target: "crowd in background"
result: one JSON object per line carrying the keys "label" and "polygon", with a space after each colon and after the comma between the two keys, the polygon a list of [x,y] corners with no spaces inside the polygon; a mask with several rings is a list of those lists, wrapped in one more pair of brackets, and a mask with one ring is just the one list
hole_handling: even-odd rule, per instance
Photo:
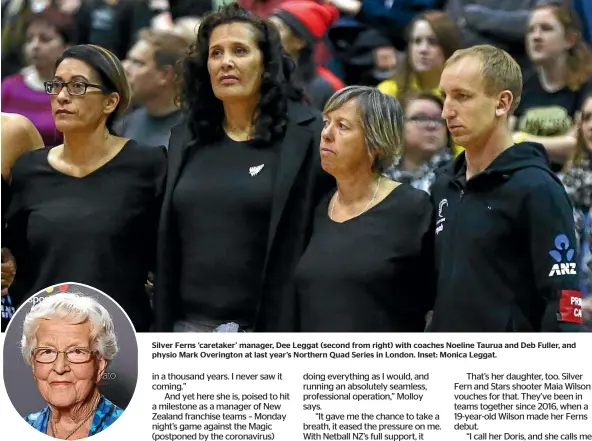
{"label": "crowd in background", "polygon": [[[562,181],[572,201],[579,242],[579,262],[583,297],[592,290],[592,61],[592,2],[583,0],[421,0],[239,0],[240,4],[278,27],[284,48],[296,62],[296,81],[302,85],[308,104],[322,110],[331,96],[346,85],[365,85],[397,98],[404,110],[403,151],[384,171],[384,176],[428,192],[435,178],[435,170],[455,158],[464,148],[453,142],[442,115],[443,105],[439,84],[445,61],[458,49],[485,43],[504,49],[518,61],[523,72],[523,95],[511,122],[515,142],[530,141],[541,143],[546,149],[553,168]],[[121,59],[132,91],[132,106],[112,124],[117,134],[150,145],[168,145],[171,131],[184,117],[178,101],[178,66],[194,43],[202,15],[230,1],[226,0],[2,0],[2,112],[25,115],[36,127],[46,147],[58,146],[64,138],[56,128],[44,82],[53,79],[56,62],[68,47],[78,44],[92,44],[106,48]]]}

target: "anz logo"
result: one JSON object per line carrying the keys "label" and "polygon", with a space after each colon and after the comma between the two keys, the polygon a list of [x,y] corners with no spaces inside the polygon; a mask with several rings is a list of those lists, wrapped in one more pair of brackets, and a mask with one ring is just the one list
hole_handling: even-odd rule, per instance
{"label": "anz logo", "polygon": [[560,234],[555,239],[555,248],[548,253],[557,263],[553,265],[549,274],[549,278],[556,275],[576,275],[576,263],[572,261],[576,252],[570,246],[568,237],[564,234]]}

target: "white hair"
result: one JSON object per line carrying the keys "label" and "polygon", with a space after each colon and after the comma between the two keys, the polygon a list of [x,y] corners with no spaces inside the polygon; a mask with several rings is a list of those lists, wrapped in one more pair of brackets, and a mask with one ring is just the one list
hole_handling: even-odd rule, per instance
{"label": "white hair", "polygon": [[23,333],[21,342],[22,354],[26,363],[31,364],[32,353],[37,344],[36,334],[41,320],[54,319],[62,319],[70,323],[77,324],[89,322],[91,326],[90,336],[91,340],[91,349],[98,352],[102,358],[108,361],[112,360],[118,351],[118,345],[113,323],[110,315],[106,309],[93,298],[77,293],[60,293],[48,297],[35,304],[25,318],[23,326]]}

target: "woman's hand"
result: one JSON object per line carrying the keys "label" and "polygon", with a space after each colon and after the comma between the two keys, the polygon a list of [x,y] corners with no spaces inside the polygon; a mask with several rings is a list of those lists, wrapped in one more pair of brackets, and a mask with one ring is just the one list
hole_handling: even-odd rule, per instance
{"label": "woman's hand", "polygon": [[16,272],[17,264],[16,266],[16,261],[10,250],[6,248],[1,248],[1,286],[2,290],[1,294],[6,296],[8,288],[12,283],[14,279]]}

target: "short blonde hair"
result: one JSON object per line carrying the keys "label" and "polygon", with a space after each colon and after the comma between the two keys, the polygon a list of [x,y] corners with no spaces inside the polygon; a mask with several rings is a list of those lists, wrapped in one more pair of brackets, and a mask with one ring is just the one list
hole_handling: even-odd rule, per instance
{"label": "short blonde hair", "polygon": [[370,154],[376,155],[372,168],[375,173],[381,174],[392,165],[395,159],[401,155],[403,144],[403,110],[396,98],[382,93],[376,88],[364,86],[348,86],[338,91],[328,100],[323,111],[324,115],[340,108],[351,100],[355,101],[358,115],[364,132],[366,148]]}
{"label": "short blonde hair", "polygon": [[23,332],[21,343],[23,357],[26,363],[30,364],[33,351],[37,344],[36,334],[40,321],[46,319],[61,319],[76,324],[89,322],[91,326],[90,337],[92,344],[92,350],[96,350],[104,360],[111,361],[118,351],[117,337],[114,330],[113,322],[109,313],[100,303],[90,297],[74,293],[60,293],[45,298],[34,305],[24,319]]}
{"label": "short blonde hair", "polygon": [[521,100],[522,88],[523,82],[521,69],[519,65],[506,51],[490,45],[478,45],[467,48],[458,50],[445,62],[445,68],[456,63],[465,58],[472,57],[478,58],[481,63],[481,71],[485,93],[489,96],[494,96],[503,91],[507,90],[511,92],[513,96],[513,101],[510,110],[510,115],[514,112],[518,106]]}

